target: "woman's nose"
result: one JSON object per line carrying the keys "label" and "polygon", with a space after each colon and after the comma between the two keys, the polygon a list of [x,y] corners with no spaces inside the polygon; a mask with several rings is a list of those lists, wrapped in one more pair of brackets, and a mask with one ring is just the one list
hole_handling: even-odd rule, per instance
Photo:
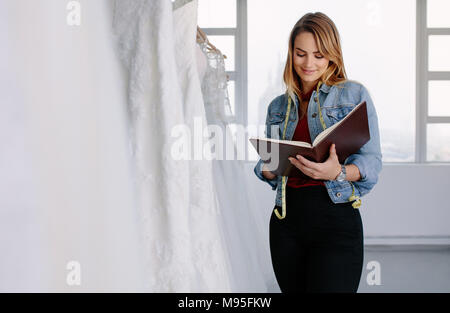
{"label": "woman's nose", "polygon": [[307,64],[305,64],[307,68],[309,68],[313,66],[314,62],[313,58],[309,56],[306,56],[306,61],[305,63]]}

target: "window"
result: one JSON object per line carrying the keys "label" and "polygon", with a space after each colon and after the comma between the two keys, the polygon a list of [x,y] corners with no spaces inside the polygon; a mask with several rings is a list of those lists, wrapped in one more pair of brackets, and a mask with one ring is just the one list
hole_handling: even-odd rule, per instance
{"label": "window", "polygon": [[[209,41],[221,51],[226,56],[225,63],[226,71],[229,76],[228,89],[231,107],[234,114],[236,123],[229,125],[234,136],[236,137],[237,125],[247,125],[247,109],[246,105],[247,93],[247,70],[246,66],[247,58],[247,21],[246,0],[229,0],[225,1],[217,0],[199,0],[198,19],[198,26],[207,34]],[[243,142],[247,142],[246,137]],[[243,151],[247,151],[244,147]]]}
{"label": "window", "polygon": [[[284,92],[282,75],[286,59],[289,34],[296,21],[305,13],[321,11],[328,15],[336,24],[340,33],[346,70],[349,78],[363,83],[368,89],[374,101],[378,114],[382,149],[384,162],[450,162],[450,99],[444,92],[450,88],[450,20],[447,15],[450,10],[450,0],[400,0],[396,1],[382,0],[347,0],[345,6],[335,0],[323,0],[319,2],[312,0],[286,0],[281,2],[270,0],[235,0],[231,1],[209,0],[199,0],[199,25],[218,48],[227,56],[226,65],[230,78],[229,91],[237,123],[248,128],[248,136],[263,136],[267,107],[272,99]],[[259,157],[246,139],[247,160],[254,162]],[[350,7],[352,12],[352,19],[348,18]]]}
{"label": "window", "polygon": [[[416,79],[415,75],[416,57],[416,18],[414,1],[406,0],[393,1],[385,0],[347,0],[343,6],[342,1],[328,0],[317,1],[311,0],[286,0],[281,2],[268,0],[248,0],[248,124],[264,125],[267,107],[272,99],[284,92],[282,77],[287,55],[288,41],[291,29],[301,16],[308,12],[322,12],[328,15],[335,23],[340,33],[345,66],[349,78],[363,83],[370,92],[378,113],[383,158],[384,162],[413,162],[415,155],[415,127]],[[249,155],[251,161],[259,158],[250,144]]]}
{"label": "window", "polygon": [[446,93],[450,86],[450,63],[448,57],[450,53],[450,22],[447,15],[450,10],[450,2],[445,0],[417,0],[417,44],[418,57],[417,61],[418,67],[417,96],[418,100],[417,107],[417,123],[416,140],[418,148],[416,154],[416,162],[450,162],[450,100]]}

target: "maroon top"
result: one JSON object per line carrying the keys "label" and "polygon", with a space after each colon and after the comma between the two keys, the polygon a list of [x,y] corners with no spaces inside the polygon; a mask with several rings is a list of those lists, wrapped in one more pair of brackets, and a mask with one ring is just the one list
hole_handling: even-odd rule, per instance
{"label": "maroon top", "polygon": [[[311,141],[308,124],[307,115],[308,114],[304,114],[303,118],[299,121],[296,127],[292,140],[295,141],[301,141],[311,143]],[[316,180],[306,176],[307,177],[289,177],[288,179],[287,186],[295,188],[298,188],[307,186],[324,185],[324,182],[320,180]],[[308,94],[302,95],[302,101],[308,101],[308,104],[313,91],[317,87],[313,87]]]}

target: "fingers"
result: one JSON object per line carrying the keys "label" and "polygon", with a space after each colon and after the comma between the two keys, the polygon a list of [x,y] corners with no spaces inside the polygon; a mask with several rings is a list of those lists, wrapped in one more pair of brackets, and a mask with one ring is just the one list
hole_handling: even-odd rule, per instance
{"label": "fingers", "polygon": [[318,166],[316,162],[313,162],[308,160],[300,155],[297,155],[297,158],[300,163],[306,167],[309,168],[317,170],[318,168]]}
{"label": "fingers", "polygon": [[[303,162],[301,162],[305,160],[309,162],[309,161],[302,157],[300,158],[304,159],[301,161],[301,160],[291,157],[289,157],[290,162],[299,169],[305,174],[310,177],[314,178],[315,169],[312,168],[306,165]],[[310,162],[310,163],[314,163],[315,164],[314,162]]]}
{"label": "fingers", "polygon": [[298,160],[292,157],[289,157],[289,161],[295,166],[299,168],[302,166],[301,162]]}
{"label": "fingers", "polygon": [[328,159],[323,163],[317,163],[309,160],[298,154],[295,159],[295,157],[289,157],[289,161],[295,166],[308,176],[314,179],[328,179],[330,175],[329,174],[330,170],[335,168],[333,164],[338,162],[335,148],[335,144],[330,145],[330,155]]}
{"label": "fingers", "polygon": [[302,172],[306,174],[305,170],[306,170],[305,166],[298,160],[292,157],[289,157],[290,162],[296,167],[302,171]]}

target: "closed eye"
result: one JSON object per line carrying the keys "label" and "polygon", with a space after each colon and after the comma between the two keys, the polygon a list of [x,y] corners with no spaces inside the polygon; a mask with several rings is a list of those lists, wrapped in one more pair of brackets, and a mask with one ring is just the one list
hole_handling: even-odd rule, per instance
{"label": "closed eye", "polygon": [[[324,56],[316,56],[318,55],[314,56],[318,59],[324,58],[322,57]],[[303,55],[297,54],[297,56],[302,57],[306,56],[305,55],[304,53]]]}

